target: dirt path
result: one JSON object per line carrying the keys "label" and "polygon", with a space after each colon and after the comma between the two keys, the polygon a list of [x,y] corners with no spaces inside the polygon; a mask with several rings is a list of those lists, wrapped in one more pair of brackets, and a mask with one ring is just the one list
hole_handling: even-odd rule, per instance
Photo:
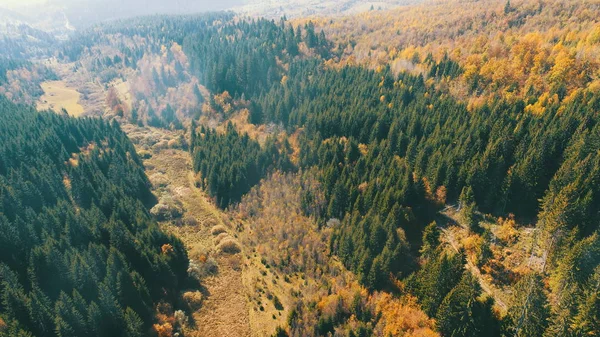
{"label": "dirt path", "polygon": [[168,194],[181,201],[185,210],[182,219],[195,219],[195,223],[177,226],[173,221],[160,222],[162,227],[180,238],[186,246],[190,259],[198,259],[201,254],[209,254],[218,262],[218,274],[207,277],[201,281],[204,300],[200,309],[192,313],[192,318],[195,326],[186,332],[186,336],[199,337],[236,337],[251,336],[248,305],[244,285],[242,281],[243,253],[236,256],[216,254],[211,229],[215,224],[223,224],[221,217],[221,212],[210,203],[205,194],[194,186],[190,153],[179,149],[164,149],[158,151],[154,150],[151,158],[144,160],[147,174],[154,186],[154,191],[159,199],[162,195]]}
{"label": "dirt path", "polygon": [[[477,266],[467,259],[466,269],[470,271],[472,275],[476,277],[483,291],[494,299],[496,305],[497,305],[505,311],[508,309],[507,305],[503,301],[489,283],[483,277],[480,270]],[[451,246],[458,253],[460,248],[453,233],[449,230],[445,228],[440,228],[443,237]]]}

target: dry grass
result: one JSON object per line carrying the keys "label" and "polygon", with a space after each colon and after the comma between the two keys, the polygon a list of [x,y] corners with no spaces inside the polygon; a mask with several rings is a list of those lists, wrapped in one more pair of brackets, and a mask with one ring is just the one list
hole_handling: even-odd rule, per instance
{"label": "dry grass", "polygon": [[224,232],[223,232],[219,234],[214,238],[214,241],[215,245],[219,245],[225,238],[229,238],[230,237],[228,233]]}
{"label": "dry grass", "polygon": [[65,109],[69,115],[77,117],[81,116],[84,112],[84,108],[79,103],[80,97],[80,93],[76,90],[67,86],[67,84],[63,81],[49,81],[41,83],[41,86],[44,91],[44,95],[40,99],[37,106],[39,110],[44,110],[51,109],[60,113],[61,109]]}
{"label": "dry grass", "polygon": [[[217,227],[217,235],[227,232],[227,227],[223,220],[222,212],[211,203],[205,193],[195,187],[190,156],[188,152],[178,149],[161,148],[154,151],[152,155],[144,158],[144,166],[159,199],[166,195],[176,198],[183,205],[183,217],[177,221],[170,220],[159,222],[162,228],[178,237],[184,242],[191,260],[192,273],[197,273],[203,289],[200,297],[198,293],[201,289],[188,289],[183,295],[183,301],[192,307],[189,319],[193,322],[184,329],[186,336],[221,336],[226,337],[251,336],[245,288],[242,282],[242,276],[244,261],[241,255],[214,254],[217,250],[211,229]],[[147,151],[159,142],[180,139],[182,133],[151,128],[142,128],[131,125],[123,125],[123,128],[133,139],[138,151]]]}

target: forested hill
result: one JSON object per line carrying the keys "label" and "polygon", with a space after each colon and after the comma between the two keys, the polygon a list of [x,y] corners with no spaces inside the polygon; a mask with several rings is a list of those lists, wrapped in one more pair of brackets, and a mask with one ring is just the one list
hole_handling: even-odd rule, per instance
{"label": "forested hill", "polygon": [[187,254],[179,240],[161,231],[145,207],[153,202],[148,181],[133,146],[117,124],[97,119],[73,119],[51,112],[37,112],[31,107],[9,103],[5,98],[0,99],[0,223],[0,336],[142,336],[152,326],[156,304],[173,302],[186,277]]}
{"label": "forested hill", "polygon": [[[370,70],[360,66],[335,64],[335,52],[329,61],[292,59],[280,80],[268,80],[263,91],[244,91],[243,86],[236,88],[236,96],[250,99],[249,121],[255,124],[281,124],[292,134],[299,134],[297,167],[305,170],[316,169],[325,194],[325,203],[317,214],[322,224],[334,224],[330,247],[365,286],[372,290],[390,288],[396,278],[403,279],[411,293],[417,296],[427,313],[438,320],[441,334],[451,336],[462,330],[467,335],[510,335],[537,336],[563,331],[575,334],[592,330],[594,315],[571,299],[581,299],[594,290],[600,259],[597,234],[600,210],[600,172],[598,108],[599,96],[595,90],[582,88],[570,96],[544,101],[544,113],[532,113],[527,99],[495,97],[480,105],[470,105],[441,88],[436,80],[450,82],[460,66],[447,55],[431,60],[428,81],[422,74],[396,73],[389,64]],[[477,300],[483,292],[469,274],[462,276],[465,255],[447,256],[438,249],[440,233],[426,227],[447,203],[459,205],[461,222],[478,242],[471,257],[492,273],[501,273],[488,254],[494,236],[488,227],[481,226],[478,212],[507,218],[516,216],[520,222],[535,224],[536,233],[530,246],[532,258],[541,259],[545,270],[533,268],[520,277],[520,282],[504,282],[514,295],[507,314],[501,318],[492,314],[490,302]],[[224,152],[244,149],[232,137],[230,142],[207,142],[212,138],[199,135],[195,139],[196,148],[210,145],[213,154],[195,152],[196,167],[203,175],[208,188],[218,199],[246,191],[246,186],[231,183],[242,175],[231,168],[248,167],[240,157],[217,155]],[[217,158],[227,174],[206,176],[211,158]],[[307,210],[313,208],[311,194],[306,194],[303,200]],[[539,296],[539,302],[529,309],[527,298]],[[553,285],[546,292],[541,281],[550,279]],[[468,324],[455,318],[466,314],[471,320]],[[591,252],[586,258],[580,256],[583,245]],[[574,279],[566,276],[578,270],[585,270]],[[330,323],[320,333],[334,330],[335,323]],[[568,323],[577,320],[586,326],[573,326]],[[431,246],[428,256],[421,247]],[[560,259],[569,257],[568,263]]]}
{"label": "forested hill", "polygon": [[[266,312],[265,298],[289,309],[289,317],[270,312],[267,318],[282,325],[277,336],[376,336],[421,334],[451,336],[595,336],[600,329],[598,310],[600,306],[600,114],[598,48],[599,7],[570,1],[475,1],[448,0],[399,9],[397,13],[431,13],[431,25],[391,24],[380,31],[368,27],[382,24],[376,20],[361,26],[363,18],[398,19],[375,10],[357,17],[295,22],[235,17],[230,12],[193,16],[160,16],[106,24],[81,32],[57,48],[56,57],[73,81],[97,85],[98,103],[113,123],[40,113],[2,101],[4,109],[0,151],[2,241],[1,316],[7,331],[28,330],[35,335],[109,334],[117,332],[96,329],[96,316],[126,331],[142,331],[152,323],[151,310],[159,301],[171,302],[184,276],[186,258],[181,243],[159,231],[145,210],[152,198],[137,155],[115,121],[132,124],[145,158],[169,165],[165,158],[190,150],[195,181],[182,174],[182,188],[166,193],[164,207],[180,193],[207,194],[217,208],[205,213],[221,215],[207,238],[188,220],[194,240],[218,243],[231,235],[235,256],[226,263],[243,275],[254,262],[249,279],[256,280],[249,299],[252,320]],[[442,10],[455,4],[472,16],[464,25]],[[211,251],[196,249],[199,264],[208,265]],[[171,190],[159,167],[157,190]],[[400,302],[382,309],[381,293]],[[153,133],[177,134],[172,143]],[[355,34],[344,32],[344,26],[354,24]],[[278,271],[282,280],[264,278]],[[438,21],[444,32],[431,33]],[[567,21],[570,12],[583,22]],[[439,39],[447,50],[435,48]],[[405,319],[406,311],[419,319]]]}

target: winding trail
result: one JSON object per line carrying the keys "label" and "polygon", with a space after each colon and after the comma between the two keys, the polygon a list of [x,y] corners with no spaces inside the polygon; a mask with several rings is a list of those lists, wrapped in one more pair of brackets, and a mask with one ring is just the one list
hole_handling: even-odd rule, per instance
{"label": "winding trail", "polygon": [[[458,208],[454,205],[447,205],[439,214],[438,224],[443,223],[447,225],[442,226],[438,226],[438,228],[441,232],[441,237],[451,246],[454,251],[459,252],[461,247],[459,240],[455,236],[454,232],[447,226],[449,225],[459,227],[462,231],[467,231],[467,229],[456,215]],[[467,258],[467,262],[464,267],[477,279],[483,291],[489,296],[493,298],[496,305],[504,312],[508,311],[508,306],[501,296],[501,291],[494,287],[482,274],[480,269]]]}
{"label": "winding trail", "polygon": [[[503,311],[507,311],[508,307],[504,301],[499,297],[488,282],[488,281],[484,279],[480,270],[477,266],[467,259],[465,267],[472,275],[476,277],[483,291],[491,297],[494,298],[495,304],[499,306]],[[458,253],[460,248],[454,235],[451,231],[446,228],[439,227],[440,231],[441,229],[442,236],[450,245]]]}

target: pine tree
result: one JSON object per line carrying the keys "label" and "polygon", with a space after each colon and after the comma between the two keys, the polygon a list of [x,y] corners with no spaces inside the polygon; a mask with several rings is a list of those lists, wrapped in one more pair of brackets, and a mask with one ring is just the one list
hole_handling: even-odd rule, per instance
{"label": "pine tree", "polygon": [[124,316],[124,322],[125,326],[124,337],[140,337],[144,336],[143,329],[143,322],[140,318],[135,311],[128,307],[125,311]]}
{"label": "pine tree", "polygon": [[475,212],[476,210],[475,197],[474,199],[473,189],[469,186],[462,188],[459,200],[459,215],[462,222],[469,230],[474,230],[477,223],[475,218],[476,216]]}
{"label": "pine tree", "polygon": [[437,312],[436,318],[439,330],[443,336],[481,336],[481,327],[476,320],[478,306],[478,302],[477,298],[481,290],[478,282],[469,272],[465,272],[457,286],[448,293],[442,302]]}
{"label": "pine tree", "polygon": [[582,295],[579,299],[577,314],[573,319],[571,325],[574,335],[579,336],[598,336],[600,332],[600,266],[595,268],[595,272],[585,286]]}
{"label": "pine tree", "polygon": [[543,288],[542,279],[538,274],[530,274],[525,276],[515,285],[512,305],[507,312],[510,319],[509,330],[511,335],[519,337],[532,336],[542,336],[546,328],[549,315],[547,298]]}
{"label": "pine tree", "polygon": [[426,258],[430,258],[432,256],[439,245],[440,241],[440,232],[435,221],[426,226],[423,232],[423,240],[422,238],[423,243],[420,251],[422,257]]}

